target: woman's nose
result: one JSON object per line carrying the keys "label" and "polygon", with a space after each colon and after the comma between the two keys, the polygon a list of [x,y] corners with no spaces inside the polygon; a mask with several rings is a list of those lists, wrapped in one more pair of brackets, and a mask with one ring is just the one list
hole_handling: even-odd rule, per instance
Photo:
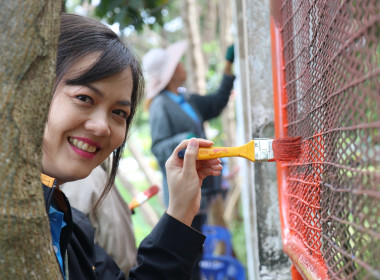
{"label": "woman's nose", "polygon": [[110,130],[109,121],[106,113],[100,112],[92,113],[89,118],[85,123],[85,129],[92,131],[96,136],[109,136],[110,134]]}

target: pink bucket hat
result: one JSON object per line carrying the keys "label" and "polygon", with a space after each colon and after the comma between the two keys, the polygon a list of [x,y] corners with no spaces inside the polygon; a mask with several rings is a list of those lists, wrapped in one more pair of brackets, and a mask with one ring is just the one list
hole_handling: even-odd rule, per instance
{"label": "pink bucket hat", "polygon": [[147,92],[146,97],[148,100],[152,99],[166,87],[170,81],[179,62],[186,50],[188,45],[186,40],[182,40],[177,42],[170,45],[165,49],[160,48],[156,48],[149,51],[143,56],[142,60],[143,68],[145,72],[147,81]]}

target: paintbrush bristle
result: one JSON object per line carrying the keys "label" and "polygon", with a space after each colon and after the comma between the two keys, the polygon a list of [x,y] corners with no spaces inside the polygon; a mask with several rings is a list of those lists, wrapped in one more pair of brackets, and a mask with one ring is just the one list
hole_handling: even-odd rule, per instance
{"label": "paintbrush bristle", "polygon": [[273,150],[274,158],[275,161],[290,161],[296,159],[301,153],[301,137],[285,137],[287,138],[282,138],[274,139],[273,142],[272,146]]}

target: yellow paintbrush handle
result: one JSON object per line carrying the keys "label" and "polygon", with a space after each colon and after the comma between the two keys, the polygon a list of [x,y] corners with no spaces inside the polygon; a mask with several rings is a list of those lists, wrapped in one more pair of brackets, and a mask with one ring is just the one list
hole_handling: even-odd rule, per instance
{"label": "yellow paintbrush handle", "polygon": [[[255,161],[255,151],[254,142],[253,140],[248,143],[244,145],[236,147],[217,147],[203,148],[199,148],[198,156],[198,160],[202,160],[219,158],[226,157],[243,157],[252,161]],[[184,158],[185,150],[187,149],[182,149],[178,154],[179,158]]]}
{"label": "yellow paintbrush handle", "polygon": [[199,148],[198,157],[199,160],[212,159],[218,158],[227,157],[239,156],[240,151],[240,147],[213,147],[209,148]]}

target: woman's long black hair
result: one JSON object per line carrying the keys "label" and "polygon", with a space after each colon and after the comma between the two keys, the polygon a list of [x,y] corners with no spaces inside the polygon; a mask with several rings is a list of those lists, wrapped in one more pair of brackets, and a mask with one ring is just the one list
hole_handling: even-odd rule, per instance
{"label": "woman's long black hair", "polygon": [[61,80],[66,76],[67,72],[79,58],[80,59],[92,53],[99,53],[100,55],[97,61],[87,69],[75,77],[64,80],[65,84],[76,85],[85,85],[90,83],[110,76],[130,67],[133,82],[131,102],[132,104],[130,114],[126,122],[126,133],[122,145],[115,150],[112,157],[111,169],[108,180],[104,189],[98,200],[94,203],[93,210],[95,211],[114,185],[120,159],[122,155],[131,124],[139,103],[141,102],[144,90],[144,79],[140,63],[135,55],[120,39],[117,34],[103,24],[96,20],[73,14],[61,14],[61,20],[60,35],[58,45],[56,69],[56,77],[54,91]]}

